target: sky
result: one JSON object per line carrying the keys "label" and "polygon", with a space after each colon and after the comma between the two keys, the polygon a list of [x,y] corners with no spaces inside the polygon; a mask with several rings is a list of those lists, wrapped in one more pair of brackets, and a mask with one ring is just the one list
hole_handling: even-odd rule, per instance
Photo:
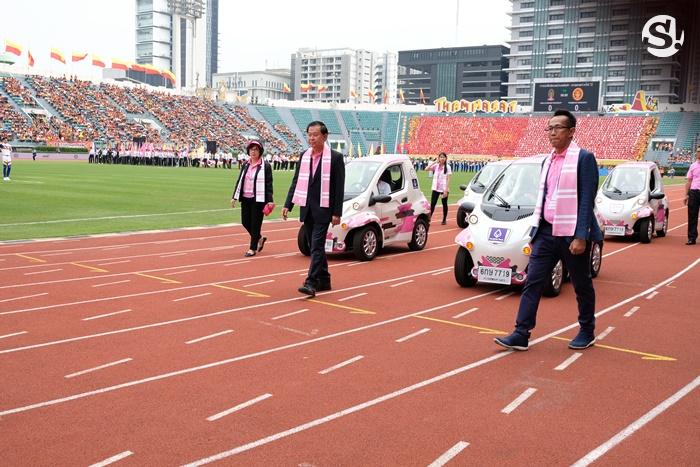
{"label": "sky", "polygon": [[[315,2],[292,0],[283,1],[259,0],[248,1],[220,0],[219,72],[248,71],[270,68],[289,68],[291,54],[300,48],[356,48],[380,52],[443,47],[505,44],[509,37],[510,18],[507,14],[511,7],[510,0],[384,0],[362,0]],[[31,50],[39,68],[62,66],[49,60],[50,48],[59,48],[69,61],[72,51],[93,53],[109,61],[113,57],[131,61],[135,59],[135,0],[0,0],[0,9],[3,13],[0,41],[9,40],[19,44]],[[456,14],[459,1],[459,28],[456,28]]]}

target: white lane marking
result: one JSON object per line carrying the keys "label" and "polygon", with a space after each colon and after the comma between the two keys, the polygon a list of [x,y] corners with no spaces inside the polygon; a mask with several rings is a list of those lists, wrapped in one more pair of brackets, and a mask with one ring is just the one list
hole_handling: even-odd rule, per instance
{"label": "white lane marking", "polygon": [[236,260],[236,262],[225,264],[222,265],[226,267],[229,266],[234,266],[248,263],[252,260]]}
{"label": "white lane marking", "polygon": [[564,370],[573,363],[584,354],[580,353],[582,352],[576,352],[556,367],[553,369],[556,371],[562,371]]}
{"label": "white lane marking", "polygon": [[161,258],[167,258],[181,256],[188,254],[187,252],[183,252],[179,253],[175,253],[163,255],[158,256]]}
{"label": "white lane marking", "polygon": [[95,287],[101,287],[111,285],[126,283],[131,282],[131,280],[121,280],[123,281],[118,281],[100,284],[98,284],[92,285],[93,289]]}
{"label": "white lane marking", "polygon": [[187,214],[216,212],[227,211],[231,209],[214,209],[212,210],[188,211],[145,214],[132,215],[112,216],[85,218],[63,219],[17,223],[0,224],[0,227],[34,225],[54,224],[59,223],[79,222],[101,220],[136,218],[164,216]]}
{"label": "white lane marking", "polygon": [[[50,257],[56,256],[60,256],[72,254],[74,253],[70,251],[67,252],[61,252],[44,254],[41,256]],[[4,259],[0,260],[3,261],[4,261]]]}
{"label": "white lane marking", "polygon": [[335,365],[325,369],[318,372],[318,374],[324,375],[343,367],[353,363],[364,358],[364,356],[360,355],[357,356],[352,358]]}
{"label": "white lane marking", "polygon": [[128,362],[132,360],[131,358],[124,359],[109,363],[88,369],[69,374],[64,376],[66,378],[72,378],[78,376],[96,371],[107,368],[113,366]]}
{"label": "white lane marking", "polygon": [[501,410],[501,413],[508,414],[512,412],[529,398],[538,390],[535,388],[529,387],[515,399],[509,404]]}
{"label": "white lane marking", "polygon": [[222,250],[235,248],[235,246],[233,245],[226,245],[228,246],[223,246],[211,248],[208,249],[208,251],[220,251]]}
{"label": "white lane marking", "polygon": [[187,300],[205,296],[211,295],[211,292],[206,292],[208,293],[204,293],[191,296],[174,299],[171,301],[176,302]]}
{"label": "white lane marking", "polygon": [[512,291],[505,294],[501,295],[494,300],[499,301],[500,301],[511,296],[516,292],[514,291]]}
{"label": "white lane marking", "polygon": [[572,465],[572,467],[586,467],[604,455],[613,448],[629,437],[648,423],[686,396],[700,385],[700,375],[695,379],[638,419],[633,422],[614,436],[587,454]]}
{"label": "white lane marking", "polygon": [[597,340],[601,340],[608,336],[615,328],[616,327],[609,326],[609,327],[599,334],[596,337]]}
{"label": "white lane marking", "polygon": [[230,329],[221,332],[202,337],[190,340],[191,341],[186,341],[185,344],[191,344],[203,341],[209,339],[228,334],[234,332],[234,331]]}
{"label": "white lane marking", "polygon": [[131,311],[133,311],[130,309],[123,309],[125,310],[120,310],[118,311],[105,314],[97,315],[81,319],[83,320],[81,321],[87,321],[107,317],[124,313]]}
{"label": "white lane marking", "polygon": [[640,242],[637,242],[622,248],[613,251],[605,254],[601,257],[605,258],[621,252],[633,247],[634,247],[640,244]]}
{"label": "white lane marking", "polygon": [[443,466],[460,453],[460,452],[470,445],[468,442],[460,441],[454,445],[454,446],[444,453],[437,459],[431,463],[428,467],[441,467]]}
{"label": "white lane marking", "polygon": [[398,287],[402,285],[403,285],[414,282],[413,280],[406,280],[408,281],[403,281],[396,284],[394,284],[390,286],[391,288]]}
{"label": "white lane marking", "polygon": [[347,267],[351,267],[368,264],[371,263],[368,261],[354,261],[347,264]]}
{"label": "white lane marking", "polygon": [[92,464],[88,467],[104,467],[110,464],[114,463],[131,455],[134,453],[130,451],[125,451],[116,455],[94,464]]}
{"label": "white lane marking", "polygon": [[103,248],[99,251],[108,251],[121,249],[130,248],[130,245],[123,245],[119,246],[112,246]]}
{"label": "white lane marking", "polygon": [[19,335],[22,335],[27,333],[27,331],[19,331],[21,332],[17,332],[9,334],[4,335],[0,335],[0,339],[12,337]]}
{"label": "white lane marking", "polygon": [[[117,385],[105,387],[90,391],[1,411],[0,417],[64,403],[168,378],[178,376],[282,351],[336,338],[430,313],[437,310],[454,306],[491,295],[503,289],[496,289],[481,294],[387,320],[315,338],[261,351],[167,373],[161,374],[138,380],[133,380]],[[513,351],[499,353],[405,388],[323,418],[267,437],[232,450],[210,457],[199,465],[230,456],[285,437],[331,421],[404,394],[502,358],[513,353]],[[187,321],[239,311],[301,300],[299,297],[292,299],[286,299],[268,303],[254,305],[176,320],[120,330],[15,348],[1,350],[0,354],[10,353],[19,351],[133,331]],[[610,306],[596,313],[596,317],[602,316],[649,293],[649,289]],[[700,262],[699,258],[672,276],[653,286],[651,290],[664,286],[669,282],[680,277],[692,269]],[[578,321],[530,342],[531,346],[580,326]],[[372,283],[380,285],[397,279]],[[407,277],[413,277],[432,272],[428,271]],[[367,287],[366,284],[356,287]]]}
{"label": "white lane marking", "polygon": [[248,407],[266,399],[273,396],[271,394],[267,393],[262,395],[248,401],[226,410],[206,418],[209,421],[214,421],[235,412]]}
{"label": "white lane marking", "polygon": [[57,268],[59,269],[54,269],[41,271],[24,273],[25,276],[30,275],[35,275],[48,273],[61,271],[64,269],[60,268]]}
{"label": "white lane marking", "polygon": [[188,273],[198,271],[195,269],[188,269],[188,270],[172,272],[173,273],[162,274],[165,276],[170,276],[175,275]]}
{"label": "white lane marking", "polygon": [[276,281],[273,279],[270,280],[268,280],[260,282],[249,284],[243,285],[244,288],[256,286],[274,282]]}
{"label": "white lane marking", "polygon": [[291,252],[293,253],[287,253],[275,255],[271,256],[271,257],[276,259],[278,258],[282,258],[291,256],[295,256],[299,253],[295,252]]}
{"label": "white lane marking", "polygon": [[403,337],[395,340],[395,342],[400,343],[404,342],[412,338],[430,331],[430,328],[423,328],[423,329]]}
{"label": "white lane marking", "polygon": [[435,276],[447,273],[451,271],[452,269],[453,268],[448,268],[443,270],[432,274],[432,276]]}
{"label": "white lane marking", "polygon": [[480,309],[477,307],[472,307],[474,308],[470,308],[470,309],[453,316],[453,319],[457,319],[469,314]]}
{"label": "white lane marking", "polygon": [[31,295],[16,297],[0,300],[0,303],[5,302],[23,299],[36,297],[46,295],[49,293],[47,292],[43,293],[40,293]]}
{"label": "white lane marking", "polygon": [[672,285],[674,281],[669,282],[666,286],[668,287],[672,287]]}
{"label": "white lane marking", "polygon": [[629,311],[624,314],[624,317],[628,317],[632,316],[635,312],[639,310],[641,308],[638,306],[633,306]]}
{"label": "white lane marking", "polygon": [[122,264],[131,262],[131,260],[123,260],[119,261],[116,261],[103,263],[99,263],[98,266],[105,266],[109,265]]}
{"label": "white lane marking", "polygon": [[364,293],[361,293],[346,297],[338,299],[339,302],[341,302],[349,300],[366,295],[367,295],[367,292],[362,292]]}
{"label": "white lane marking", "polygon": [[658,295],[658,291],[654,291],[646,297],[647,300],[651,300],[652,299],[657,295]]}
{"label": "white lane marking", "polygon": [[272,320],[276,320],[291,316],[295,315],[308,311],[308,309],[302,309],[297,311],[289,313],[274,317],[270,318]]}

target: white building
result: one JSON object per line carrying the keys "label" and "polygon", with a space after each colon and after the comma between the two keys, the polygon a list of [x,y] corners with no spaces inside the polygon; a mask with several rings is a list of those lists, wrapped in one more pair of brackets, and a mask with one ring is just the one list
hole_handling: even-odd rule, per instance
{"label": "white building", "polygon": [[317,50],[307,48],[299,50],[291,56],[291,89],[294,100],[329,102],[347,102],[358,103],[381,102],[385,87],[389,96],[396,97],[397,68],[398,54],[379,54],[369,51],[346,48]]}
{"label": "white building", "polygon": [[218,90],[222,85],[226,90],[234,93],[238,96],[246,96],[249,103],[264,103],[270,99],[278,100],[283,99],[288,99],[292,92],[285,90],[285,85],[290,91],[290,69],[270,69],[262,71],[253,71],[222,73],[213,74],[213,89]]}
{"label": "white building", "polygon": [[160,69],[172,71],[176,76],[176,87],[198,88],[212,85],[211,76],[218,71],[218,0],[136,0],[136,62],[140,64],[151,64]]}

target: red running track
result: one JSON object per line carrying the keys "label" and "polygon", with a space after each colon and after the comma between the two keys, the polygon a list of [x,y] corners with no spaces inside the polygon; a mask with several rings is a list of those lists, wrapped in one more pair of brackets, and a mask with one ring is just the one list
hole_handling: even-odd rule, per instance
{"label": "red running track", "polygon": [[[501,352],[491,339],[512,329],[519,291],[488,286],[460,289],[453,278],[455,227],[433,226],[425,252],[394,248],[367,264],[342,256],[330,259],[334,290],[309,301],[297,293],[309,261],[296,252],[296,222],[265,224],[268,241],[262,255],[243,259],[247,237],[240,227],[218,228],[0,245],[0,374],[4,375],[0,397],[0,427],[4,465],[87,465],[103,461],[127,465],[175,465],[218,461],[225,465],[430,465],[492,465],[497,462],[542,465],[588,465],[693,465],[700,452],[696,437],[700,413],[698,357],[694,343],[700,269],[700,250],[685,246],[684,210],[673,211],[670,234],[645,246],[629,240],[607,240],[603,270],[596,282],[599,344],[583,352],[570,351],[565,344],[576,332],[575,298],[569,285],[558,298],[543,300],[529,353]],[[678,209],[680,189],[669,189],[673,208]]]}

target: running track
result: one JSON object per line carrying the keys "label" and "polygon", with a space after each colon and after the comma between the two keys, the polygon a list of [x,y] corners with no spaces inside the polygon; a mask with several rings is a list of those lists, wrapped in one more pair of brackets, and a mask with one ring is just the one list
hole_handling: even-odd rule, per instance
{"label": "running track", "polygon": [[240,226],[0,245],[0,434],[3,465],[200,465],[214,461],[222,465],[471,465],[515,464],[544,465],[693,465],[700,455],[697,433],[700,417],[700,357],[696,349],[700,249],[685,246],[685,210],[680,201],[682,187],[670,187],[671,232],[645,246],[630,240],[607,240],[602,272],[596,281],[599,345],[583,352],[570,351],[565,344],[576,332],[575,298],[569,283],[556,299],[544,299],[529,353],[501,352],[491,339],[511,330],[518,301],[518,291],[485,285],[463,290],[453,279],[455,225],[432,226],[426,250],[390,249],[370,263],[357,263],[350,255],[330,258],[334,289],[308,301],[297,293],[309,262],[296,251],[296,221],[266,223],[267,244],[262,255],[243,259],[247,236]]}

